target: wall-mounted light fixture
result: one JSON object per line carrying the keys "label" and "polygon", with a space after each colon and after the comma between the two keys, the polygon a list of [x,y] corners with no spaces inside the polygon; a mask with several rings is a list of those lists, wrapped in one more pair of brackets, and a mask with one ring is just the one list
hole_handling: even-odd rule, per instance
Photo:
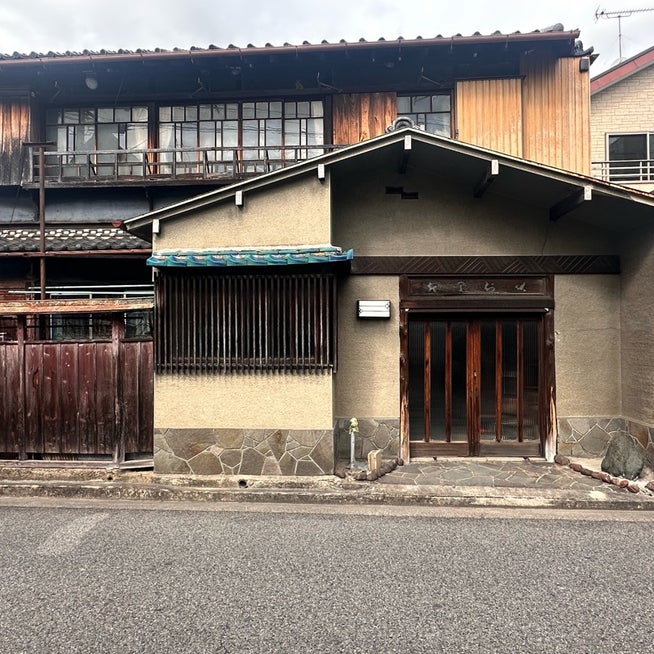
{"label": "wall-mounted light fixture", "polygon": [[391,315],[391,304],[390,300],[357,300],[357,317],[361,319],[388,319]]}
{"label": "wall-mounted light fixture", "polygon": [[84,82],[86,86],[89,90],[96,90],[98,87],[98,81],[96,75],[93,73],[86,73],[85,75]]}

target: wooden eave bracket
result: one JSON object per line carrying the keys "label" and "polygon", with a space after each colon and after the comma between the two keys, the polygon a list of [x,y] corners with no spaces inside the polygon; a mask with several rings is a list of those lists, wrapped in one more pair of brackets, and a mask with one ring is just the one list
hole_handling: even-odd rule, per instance
{"label": "wooden eave bracket", "polygon": [[549,216],[551,221],[557,222],[558,219],[577,208],[581,204],[592,199],[592,187],[588,186],[584,186],[576,190],[565,198],[550,207]]}
{"label": "wooden eave bracket", "polygon": [[407,170],[410,153],[411,153],[412,143],[411,135],[405,135],[403,143],[403,150],[400,161],[399,168],[399,174],[405,174]]}
{"label": "wooden eave bracket", "polygon": [[483,177],[479,181],[476,185],[473,194],[475,198],[481,198],[499,174],[499,160],[494,159],[489,162],[489,166]]}

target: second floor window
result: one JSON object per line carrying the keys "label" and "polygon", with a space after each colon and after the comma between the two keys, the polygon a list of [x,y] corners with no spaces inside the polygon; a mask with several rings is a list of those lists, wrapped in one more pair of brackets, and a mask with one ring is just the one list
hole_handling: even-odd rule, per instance
{"label": "second floor window", "polygon": [[206,158],[213,172],[227,172],[237,157],[242,172],[265,172],[281,166],[285,160],[292,161],[322,154],[322,147],[324,140],[323,101],[309,101],[273,101],[163,106],[159,108],[159,148],[177,150],[173,159],[173,153],[163,153],[163,160],[174,162],[176,171],[184,170],[193,173],[199,159]]}
{"label": "second floor window", "polygon": [[[60,152],[75,152],[62,160],[64,174],[83,177],[90,166],[95,174],[101,176],[114,174],[114,164],[124,164],[117,169],[120,174],[131,174],[132,166],[142,164],[143,154],[129,152],[148,148],[148,108],[141,106],[128,106],[124,107],[59,108],[48,110],[46,117],[46,139],[56,144],[53,148]],[[125,151],[120,156],[116,157],[115,151]],[[113,153],[101,153],[109,150]]]}
{"label": "second floor window", "polygon": [[654,181],[654,133],[633,133],[629,134],[608,134],[607,143],[609,174],[609,180],[614,181],[634,182],[643,181]]}
{"label": "second floor window", "polygon": [[397,110],[398,116],[408,117],[421,128],[431,133],[451,137],[451,100],[450,93],[444,94],[403,96],[397,96]]}

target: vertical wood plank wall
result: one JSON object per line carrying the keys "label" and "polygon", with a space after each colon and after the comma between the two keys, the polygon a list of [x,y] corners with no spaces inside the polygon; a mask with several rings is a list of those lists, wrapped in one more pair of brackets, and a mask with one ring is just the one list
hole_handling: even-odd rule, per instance
{"label": "vertical wood plank wall", "polygon": [[524,158],[583,174],[590,175],[590,72],[579,72],[581,58],[544,59],[525,56],[521,64],[524,79],[522,87]]}
{"label": "vertical wood plank wall", "polygon": [[333,142],[338,145],[353,144],[384,134],[386,129],[397,116],[397,102],[395,92],[388,93],[359,93],[338,95],[333,97]]}
{"label": "vertical wood plank wall", "polygon": [[23,171],[28,169],[29,163],[29,149],[23,146],[23,142],[30,140],[29,103],[26,98],[1,97],[0,102],[0,185],[20,185]]}
{"label": "vertical wood plank wall", "polygon": [[515,156],[522,156],[523,149],[522,136],[522,107],[521,90],[522,80],[518,78],[511,79],[498,79],[459,81],[456,85],[456,133],[459,140]]}

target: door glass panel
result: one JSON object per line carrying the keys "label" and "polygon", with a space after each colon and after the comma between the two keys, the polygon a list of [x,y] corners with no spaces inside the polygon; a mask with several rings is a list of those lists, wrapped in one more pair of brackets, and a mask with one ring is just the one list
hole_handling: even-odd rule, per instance
{"label": "door glass panel", "polygon": [[498,322],[494,321],[483,321],[480,326],[481,340],[481,381],[480,385],[481,415],[481,427],[480,440],[494,441],[497,437],[496,422],[496,413],[497,359],[496,355],[501,346],[501,341],[498,348],[497,330]]}
{"label": "door glass panel", "polygon": [[467,322],[451,322],[451,407],[451,441],[466,441],[468,437],[467,430],[466,374],[467,350]]}
{"label": "door glass panel", "polygon": [[447,435],[445,405],[445,387],[446,382],[445,365],[446,339],[446,323],[442,321],[430,323],[431,357],[430,375],[431,387],[431,419],[430,440],[437,441],[447,441]]}
{"label": "door glass panel", "polygon": [[523,401],[524,405],[523,414],[523,440],[539,440],[539,422],[538,418],[539,398],[539,350],[538,346],[539,340],[539,327],[537,321],[523,321],[523,374],[524,384]]}
{"label": "door glass panel", "polygon": [[412,321],[409,324],[409,412],[410,440],[423,440],[425,435],[424,420],[424,337],[424,322]]}

